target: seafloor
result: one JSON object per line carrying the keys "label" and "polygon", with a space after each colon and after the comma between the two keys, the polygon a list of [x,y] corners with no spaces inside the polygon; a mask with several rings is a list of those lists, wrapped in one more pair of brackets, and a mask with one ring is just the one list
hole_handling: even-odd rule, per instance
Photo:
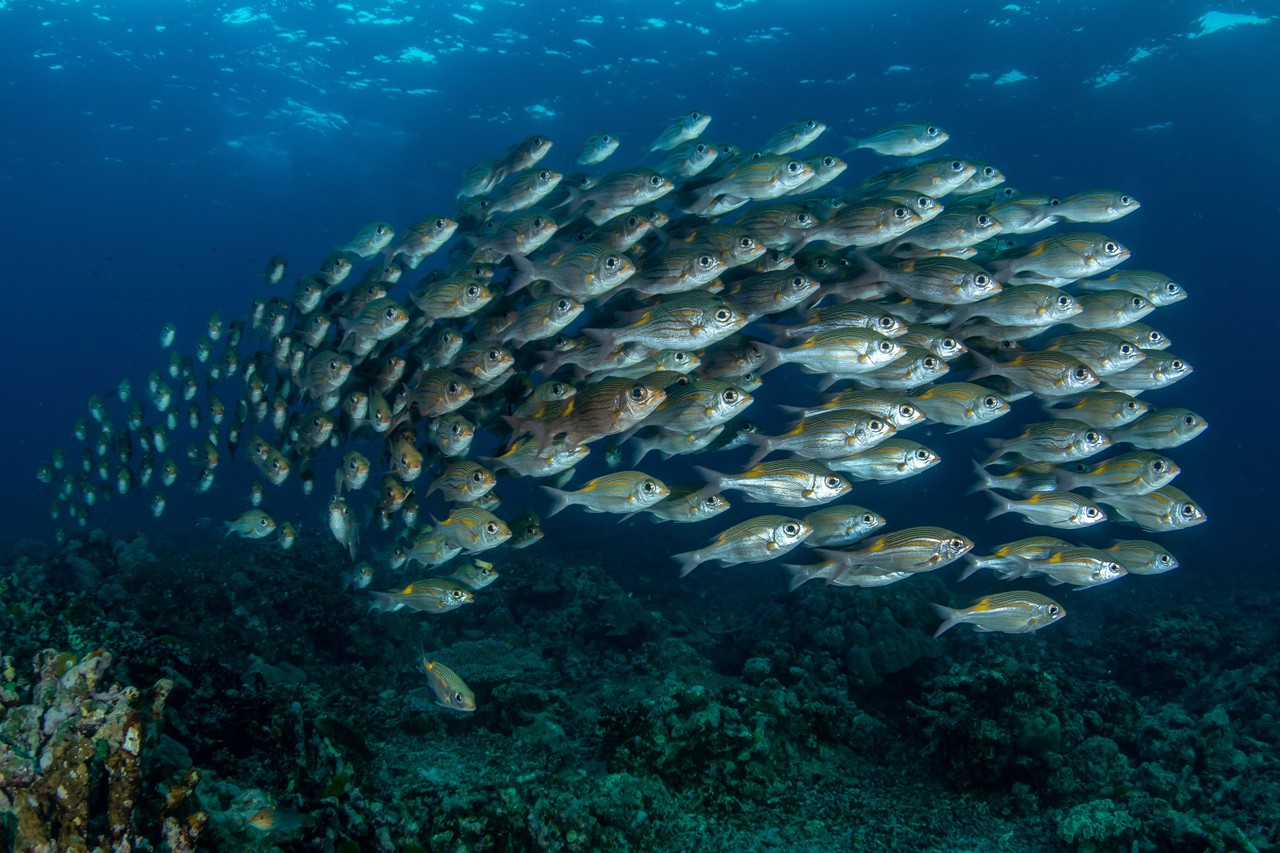
{"label": "seafloor", "polygon": [[[59,547],[9,542],[0,577],[0,849],[379,851],[597,850],[1125,850],[1267,850],[1280,844],[1280,731],[1275,600],[1254,594],[1204,601],[1193,583],[1133,577],[1122,592],[1092,591],[1089,611],[1033,635],[979,635],[962,626],[935,641],[931,600],[949,600],[944,580],[925,576],[882,590],[834,589],[811,583],[790,594],[769,567],[702,571],[678,584],[665,560],[638,566],[618,553],[557,551],[547,543],[495,559],[502,576],[469,606],[445,615],[366,613],[362,595],[341,591],[335,550],[313,537],[287,553],[241,541],[200,541],[177,548],[139,538],[117,541],[98,533]],[[421,648],[463,674],[477,694],[478,711],[466,715],[437,707],[416,665]]]}

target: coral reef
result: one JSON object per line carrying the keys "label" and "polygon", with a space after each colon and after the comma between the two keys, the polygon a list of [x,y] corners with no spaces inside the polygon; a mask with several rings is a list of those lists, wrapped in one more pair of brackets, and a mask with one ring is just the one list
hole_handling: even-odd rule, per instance
{"label": "coral reef", "polygon": [[[53,551],[26,544],[0,563],[0,706],[0,849],[188,849],[373,851],[790,849],[1047,850],[1253,850],[1280,844],[1280,767],[1268,746],[1280,739],[1275,617],[1264,607],[1242,620],[1238,603],[1151,611],[1111,605],[1049,637],[954,633],[933,640],[934,579],[874,591],[761,585],[749,594],[724,590],[714,578],[693,586],[607,568],[567,554],[505,553],[499,582],[479,592],[476,604],[448,614],[368,614],[361,597],[340,591],[341,562],[333,551],[303,539],[289,558],[232,542],[180,549],[95,535]],[[479,703],[470,715],[440,708],[415,665],[424,651],[464,674]],[[156,687],[145,691],[105,683],[107,677]]]}

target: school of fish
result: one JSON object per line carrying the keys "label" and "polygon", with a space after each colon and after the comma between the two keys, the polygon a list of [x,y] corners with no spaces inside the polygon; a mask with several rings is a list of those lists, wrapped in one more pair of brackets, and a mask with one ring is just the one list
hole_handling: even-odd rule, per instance
{"label": "school of fish", "polygon": [[[83,445],[76,459],[60,449],[36,473],[56,491],[51,515],[85,526],[95,504],[115,496],[144,495],[158,519],[176,487],[205,493],[240,448],[258,473],[242,516],[224,523],[225,534],[292,548],[302,526],[261,509],[269,490],[332,484],[326,528],[353,566],[344,580],[377,610],[443,613],[471,603],[499,573],[476,554],[532,545],[544,536],[542,519],[530,509],[499,515],[502,477],[536,477],[558,514],[564,510],[649,516],[653,522],[708,523],[738,500],[760,504],[763,514],[710,534],[704,547],[674,556],[682,576],[703,564],[761,564],[804,549],[811,561],[787,566],[794,587],[818,577],[831,586],[880,587],[966,560],[964,578],[983,569],[1006,581],[1034,579],[1079,590],[1179,566],[1167,548],[1145,539],[1121,539],[1108,548],[1079,547],[1060,535],[1111,520],[1161,534],[1204,522],[1203,508],[1172,483],[1181,468],[1165,453],[1200,435],[1207,423],[1186,407],[1154,407],[1140,395],[1178,382],[1193,372],[1147,316],[1187,297],[1182,285],[1162,273],[1128,268],[1130,249],[1105,231],[1141,205],[1124,191],[1088,190],[1066,198],[1013,190],[994,164],[934,153],[950,136],[934,124],[904,121],[848,143],[899,163],[861,182],[847,180],[845,160],[819,150],[827,125],[812,118],[791,123],[753,149],[704,139],[712,117],[691,111],[662,130],[635,167],[607,170],[621,143],[612,133],[591,136],[558,172],[546,164],[553,142],[537,134],[465,172],[454,212],[430,214],[402,229],[372,222],[286,288],[287,261],[273,256],[248,314],[226,322],[217,311],[185,355],[170,324],[160,334],[169,358],[136,395],[130,381],[92,399],[72,433]],[[989,494],[993,510],[1050,530],[976,554],[974,540],[941,527],[893,525],[871,509],[844,500],[864,482],[903,481],[942,463],[939,453],[905,436],[913,426],[930,423],[992,435],[1015,406],[1037,418],[1025,428],[974,450],[975,490]],[[987,595],[963,610],[937,605],[941,633],[960,623],[981,631],[1030,632],[1062,619],[1063,606],[1028,589]],[[762,386],[775,378],[817,388],[788,429],[768,436],[747,417]],[[475,697],[457,672],[423,654],[420,665],[441,706],[474,711]],[[688,482],[666,483],[639,468],[649,454],[693,459]],[[378,576],[411,571],[428,576],[386,591],[366,590]],[[574,468],[595,450],[608,472],[586,480]],[[711,460],[736,447],[753,451],[742,470]],[[500,448],[490,457],[471,452],[478,433]],[[184,466],[173,446],[189,431]]]}

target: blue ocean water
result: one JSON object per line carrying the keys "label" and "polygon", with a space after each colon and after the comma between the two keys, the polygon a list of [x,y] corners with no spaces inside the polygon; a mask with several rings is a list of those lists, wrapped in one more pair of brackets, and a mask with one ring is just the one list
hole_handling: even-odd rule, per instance
{"label": "blue ocean water", "polygon": [[[1144,201],[1140,213],[1112,226],[1142,267],[1159,269],[1186,283],[1192,299],[1157,316],[1197,374],[1164,394],[1198,410],[1212,423],[1207,436],[1179,451],[1184,487],[1204,504],[1212,523],[1178,536],[1185,564],[1265,574],[1273,461],[1265,435],[1274,410],[1269,364],[1276,300],[1264,259],[1276,216],[1276,27],[1246,4],[1099,4],[804,3],[388,4],[151,5],[114,10],[89,4],[9,2],[0,6],[5,134],[0,180],[5,199],[9,318],[4,339],[8,409],[0,437],[5,476],[0,502],[11,531],[51,534],[45,490],[31,478],[35,463],[64,443],[88,396],[163,366],[157,330],[172,321],[189,348],[210,311],[239,316],[260,288],[264,259],[281,251],[299,272],[373,218],[401,224],[430,211],[448,211],[462,169],[535,131],[556,139],[555,163],[589,134],[608,129],[624,139],[623,157],[639,151],[674,114],[698,107],[715,116],[709,136],[751,147],[795,117],[813,115],[833,126],[824,144],[906,117],[925,116],[951,130],[947,151],[997,163],[1015,187],[1062,195],[1091,187],[1121,187]],[[195,507],[179,494],[164,528],[231,511],[232,500]],[[945,516],[966,518],[946,484],[934,479],[925,499]],[[887,167],[884,160],[862,150],[849,156],[850,177]],[[114,524],[154,527],[132,504],[105,513]]]}
{"label": "blue ocean water", "polygon": [[[364,618],[339,582],[349,563],[327,532],[324,513],[339,452],[320,456],[315,495],[302,497],[294,478],[264,506],[303,527],[300,550],[280,553],[272,543],[217,543],[221,522],[243,512],[254,471],[244,459],[222,466],[210,493],[198,496],[184,450],[195,434],[180,426],[170,453],[183,469],[163,517],[153,519],[146,493],[100,500],[82,530],[34,474],[58,447],[80,462],[72,425],[102,393],[117,424],[124,411],[108,394],[126,377],[141,397],[148,373],[167,364],[159,330],[174,323],[179,351],[189,355],[212,311],[242,319],[254,297],[290,295],[292,282],[374,219],[401,227],[429,213],[452,211],[463,171],[535,132],[556,141],[546,163],[572,172],[571,154],[588,135],[608,130],[623,140],[611,168],[632,163],[671,118],[697,108],[714,116],[706,138],[754,148],[787,122],[812,115],[831,126],[814,150],[840,153],[844,140],[903,119],[928,119],[952,134],[942,153],[994,163],[1019,190],[1058,195],[1114,187],[1142,200],[1136,214],[1096,228],[1132,248],[1131,267],[1167,272],[1191,297],[1148,318],[1196,368],[1188,379],[1143,399],[1192,408],[1211,424],[1203,437],[1169,452],[1184,469],[1177,483],[1207,511],[1207,524],[1154,536],[1182,561],[1178,572],[1062,595],[1072,620],[1022,644],[980,646],[951,632],[959,669],[981,659],[1063,716],[1072,759],[1099,768],[1088,749],[1121,701],[1083,676],[1122,680],[1133,636],[1169,645],[1168,674],[1145,657],[1128,699],[1148,711],[1167,701],[1155,730],[1200,733],[1197,774],[1231,779],[1240,768],[1212,766],[1213,708],[1180,709],[1159,688],[1198,690],[1176,659],[1217,661],[1266,628],[1275,589],[1275,345],[1280,317],[1272,255],[1280,208],[1275,142],[1280,133],[1280,23],[1273,3],[789,2],[785,0],[407,3],[98,4],[0,0],[0,202],[6,312],[0,454],[0,546],[105,528],[109,541],[144,533],[193,587],[192,613],[227,613],[197,632],[228,636],[240,696],[290,683],[285,665],[307,667],[320,712],[368,725],[360,731],[384,749],[407,731],[401,698],[424,687],[404,663],[425,637],[449,646],[457,623]],[[664,638],[698,630],[742,640],[705,667],[755,686],[772,642],[795,644],[784,677],[808,703],[833,702],[828,671],[805,669],[827,611],[848,615],[864,590],[825,590],[834,600],[791,611],[778,567],[702,568],[677,585],[671,553],[697,548],[731,521],[772,510],[739,505],[709,525],[658,525],[571,510],[546,521],[547,539],[511,562],[561,584],[586,590],[604,567],[626,606],[649,611]],[[985,437],[1014,435],[1012,422],[953,437],[934,425],[910,434],[944,454],[940,468],[902,483],[856,487],[850,498],[883,514],[893,526],[938,524],[970,535],[980,550],[1044,531],[1008,517],[987,521],[988,499],[966,493]],[[925,712],[932,696],[981,692],[934,660],[875,694],[849,689],[876,735],[923,759],[903,779],[933,778],[948,743],[979,744]],[[214,708],[212,666],[153,587],[102,592],[100,629],[122,647],[120,601],[156,618],[120,656],[135,682],[180,672],[192,707]],[[519,744],[514,719],[531,751],[555,740],[533,706],[577,736],[575,714],[522,686],[518,676],[479,677],[483,711],[465,722],[422,703],[414,724],[451,744]],[[554,619],[558,592],[524,576],[521,594],[468,619],[465,637],[512,637],[544,627],[549,661],[577,642]],[[33,639],[35,604],[0,608],[27,653],[82,630],[60,603],[92,586],[53,558],[44,599],[52,636]],[[276,705],[245,703],[221,718],[169,724],[200,765],[233,777],[221,737],[238,737],[241,711],[264,728]],[[787,367],[767,379],[749,415],[775,432],[789,420],[777,407],[814,401],[814,382]],[[654,681],[617,687],[619,731],[678,692],[657,670]],[[549,500],[525,480],[502,480],[502,517],[549,509]],[[1272,704],[1229,703],[1239,749],[1265,753],[1239,721],[1272,720]],[[308,605],[352,624],[316,625],[289,609],[298,580],[317,585]],[[855,150],[837,189],[902,162]],[[1131,717],[1115,737],[1130,756],[1159,739]],[[928,746],[886,731],[885,719],[929,719]],[[1111,523],[1067,538],[1098,544],[1143,534]],[[1051,802],[1065,813],[1092,804],[1083,768],[1078,785]],[[291,262],[284,287],[265,290],[262,267],[277,252]],[[691,479],[687,459],[642,466],[670,483]],[[949,790],[962,800],[975,769],[954,758]],[[1062,709],[1096,704],[1100,722],[1070,728]],[[1234,685],[1232,673],[1202,682],[1212,705]],[[226,780],[207,784],[208,800],[232,815]],[[744,453],[694,460],[719,470],[740,471]],[[1046,816],[1049,838],[1072,841],[1071,819]],[[1018,781],[1010,795],[1024,803],[1055,794]],[[1239,809],[1244,827],[1270,802],[1261,792]],[[774,714],[820,730],[811,707]],[[555,692],[602,670],[562,670]],[[245,727],[264,756],[281,737]],[[1142,633],[1156,605],[1180,616]],[[1143,766],[1176,766],[1184,755],[1172,747]],[[955,601],[999,587],[950,584]],[[974,782],[1002,796],[1011,788],[1004,777]],[[491,453],[506,436],[488,431],[475,446]],[[603,473],[603,443],[582,471]],[[360,445],[383,474],[377,440]],[[1019,720],[1010,739],[1035,752]],[[934,626],[908,625],[917,648]],[[1149,822],[1147,839],[1181,837]],[[1030,401],[1014,407],[1023,422],[1037,415]],[[1275,667],[1261,656],[1231,666]],[[994,688],[988,719],[1007,698]],[[1132,784],[1166,796],[1145,776]],[[83,630],[86,649],[106,642]],[[618,643],[642,668],[646,656]]]}

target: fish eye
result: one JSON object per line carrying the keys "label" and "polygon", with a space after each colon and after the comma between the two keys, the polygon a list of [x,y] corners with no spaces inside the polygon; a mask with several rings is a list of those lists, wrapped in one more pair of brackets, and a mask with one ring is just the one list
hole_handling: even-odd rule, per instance
{"label": "fish eye", "polygon": [[980,214],[977,218],[977,224],[982,227],[989,226],[992,222],[991,218],[985,214]]}
{"label": "fish eye", "polygon": [[454,425],[452,429],[452,433],[455,437],[459,437],[463,435],[464,431],[461,425]]}
{"label": "fish eye", "polygon": [[456,394],[460,392],[461,388],[458,382],[449,382],[445,390],[450,394]]}
{"label": "fish eye", "polygon": [[476,483],[483,483],[485,479],[483,473],[478,471],[473,473],[471,477],[472,481]]}
{"label": "fish eye", "polygon": [[909,212],[905,207],[896,207],[893,212],[893,217],[900,220],[908,218]]}
{"label": "fish eye", "polygon": [[936,137],[939,133],[939,128],[934,126],[930,126],[926,128],[926,134],[930,136]]}
{"label": "fish eye", "polygon": [[499,361],[501,358],[501,353],[497,350],[490,350],[487,354],[487,358],[491,361]]}
{"label": "fish eye", "polygon": [[654,175],[650,177],[649,182],[653,187],[660,187],[664,184],[664,179],[658,175]]}
{"label": "fish eye", "polygon": [[615,270],[620,266],[620,262],[618,258],[613,256],[611,256],[605,259],[604,264],[605,268],[609,270]]}
{"label": "fish eye", "polygon": [[1119,246],[1115,242],[1109,241],[1103,244],[1104,251],[1108,254],[1117,254],[1119,251]]}
{"label": "fish eye", "polygon": [[610,143],[613,141],[611,136],[607,134],[602,134],[599,138],[601,142],[606,143]]}
{"label": "fish eye", "polygon": [[1120,204],[1125,205],[1132,204],[1133,200],[1130,196],[1126,195],[1122,195],[1119,199]]}
{"label": "fish eye", "polygon": [[1184,369],[1186,365],[1182,360],[1178,359],[1174,359],[1171,363],[1172,369],[1176,371],[1180,371]]}
{"label": "fish eye", "polygon": [[1099,516],[1100,512],[1097,508],[1093,507],[1086,507],[1083,514],[1087,518],[1095,518]]}
{"label": "fish eye", "polygon": [[480,293],[479,289],[477,285],[470,285],[465,292],[468,297],[473,298],[477,298]]}
{"label": "fish eye", "polygon": [[1131,345],[1126,343],[1119,346],[1119,353],[1126,356],[1132,355],[1134,351],[1134,347]]}
{"label": "fish eye", "polygon": [[958,538],[953,538],[948,541],[948,544],[951,550],[961,550],[964,546],[964,541]]}
{"label": "fish eye", "polygon": [[272,460],[272,466],[273,470],[280,470],[281,466],[281,462],[278,460]]}
{"label": "fish eye", "polygon": [[1194,504],[1190,503],[1185,503],[1180,507],[1181,514],[1185,517],[1192,517],[1196,515],[1196,508]]}
{"label": "fish eye", "polygon": [[869,513],[862,515],[861,519],[862,523],[869,526],[875,524],[876,520],[875,516]]}
{"label": "fish eye", "polygon": [[1133,308],[1138,309],[1142,309],[1144,301],[1141,296],[1136,296],[1131,299],[1131,304]]}
{"label": "fish eye", "polygon": [[791,282],[793,289],[799,290],[804,289],[807,280],[802,276],[797,275],[792,277]]}
{"label": "fish eye", "polygon": [[740,398],[739,392],[735,389],[731,388],[724,391],[721,398],[727,403],[732,404],[737,402]]}
{"label": "fish eye", "polygon": [[788,523],[783,526],[783,531],[786,535],[791,536],[798,535],[800,529],[798,525],[794,523]]}
{"label": "fish eye", "polygon": [[1067,309],[1071,307],[1072,301],[1070,297],[1062,294],[1057,300],[1057,305],[1063,309]]}
{"label": "fish eye", "polygon": [[558,311],[565,312],[570,310],[571,306],[567,299],[561,299],[556,303],[556,307]]}
{"label": "fish eye", "polygon": [[881,341],[877,346],[880,353],[888,354],[893,351],[893,344],[889,341]]}
{"label": "fish eye", "polygon": [[1180,287],[1176,282],[1170,282],[1165,285],[1166,292],[1172,294],[1176,293],[1180,291]]}
{"label": "fish eye", "polygon": [[498,525],[494,522],[487,523],[485,528],[488,533],[492,535],[496,535],[499,531]]}
{"label": "fish eye", "polygon": [[879,326],[884,329],[893,329],[896,325],[895,320],[891,317],[887,316],[881,316],[878,321]]}
{"label": "fish eye", "polygon": [[636,385],[630,390],[629,395],[634,401],[640,401],[644,399],[646,395],[646,389],[642,386]]}
{"label": "fish eye", "polygon": [[540,230],[545,226],[545,220],[541,217],[536,217],[532,222],[534,228]]}
{"label": "fish eye", "polygon": [[911,419],[915,417],[916,411],[915,407],[909,404],[905,404],[898,407],[898,416],[905,420]]}
{"label": "fish eye", "polygon": [[1168,554],[1161,554],[1158,558],[1159,563],[1168,564],[1172,562],[1172,557]]}
{"label": "fish eye", "polygon": [[1162,460],[1155,460],[1152,464],[1152,469],[1157,473],[1164,473],[1167,469],[1166,463]]}
{"label": "fish eye", "polygon": [[801,212],[796,215],[796,220],[799,225],[807,227],[813,222],[812,216],[806,212]]}
{"label": "fish eye", "polygon": [[953,171],[958,172],[963,172],[965,165],[962,161],[955,160],[951,162],[950,167]]}
{"label": "fish eye", "polygon": [[822,164],[826,167],[830,168],[836,166],[836,159],[831,156],[825,156],[822,161]]}
{"label": "fish eye", "polygon": [[714,315],[715,318],[718,322],[725,323],[729,322],[732,317],[731,312],[725,308],[721,308],[716,311]]}
{"label": "fish eye", "polygon": [[707,152],[707,146],[704,144],[698,144],[695,148],[695,152],[700,155],[705,155]]}
{"label": "fish eye", "polygon": [[754,245],[754,241],[751,237],[743,236],[739,241],[739,247],[743,249],[751,249]]}
{"label": "fish eye", "polygon": [[693,112],[689,114],[689,118],[695,121],[701,120],[702,115],[698,112]]}
{"label": "fish eye", "polygon": [[812,119],[810,119],[805,122],[805,127],[812,129],[816,127],[816,122]]}
{"label": "fish eye", "polygon": [[930,457],[930,452],[924,449],[917,449],[914,454],[916,459],[922,462],[927,461]]}
{"label": "fish eye", "polygon": [[464,695],[460,692],[455,692],[453,695],[453,700],[455,704],[460,706],[465,704],[465,699]]}
{"label": "fish eye", "polygon": [[993,177],[995,174],[995,169],[990,166],[985,166],[983,169],[983,175],[986,177]]}
{"label": "fish eye", "polygon": [[868,429],[873,432],[879,432],[884,430],[886,425],[883,421],[877,420],[873,420],[868,423]]}
{"label": "fish eye", "polygon": [[682,351],[676,351],[672,357],[675,362],[679,364],[683,364],[688,361],[689,355]]}
{"label": "fish eye", "polygon": [[653,481],[647,480],[642,484],[642,491],[647,494],[651,494],[656,491],[656,485]]}
{"label": "fish eye", "polygon": [[1089,375],[1088,370],[1082,367],[1077,367],[1072,372],[1072,376],[1079,381],[1084,381],[1088,379]]}
{"label": "fish eye", "polygon": [[392,308],[388,308],[384,314],[384,317],[388,320],[393,320],[397,319],[397,313],[396,309]]}
{"label": "fish eye", "polygon": [[801,164],[796,161],[789,161],[786,168],[790,173],[795,174],[799,173],[802,168]]}
{"label": "fish eye", "polygon": [[546,144],[546,140],[539,136],[538,136],[531,139],[532,146],[536,148],[541,147]]}
{"label": "fish eye", "polygon": [[538,178],[542,181],[546,181],[550,180],[551,176],[551,172],[548,170],[541,170],[538,174]]}
{"label": "fish eye", "polygon": [[991,281],[989,277],[984,274],[979,274],[975,276],[974,281],[977,285],[986,287]]}
{"label": "fish eye", "polygon": [[931,356],[924,359],[922,363],[925,368],[929,370],[934,370],[938,365],[938,360],[934,357]]}
{"label": "fish eye", "polygon": [[332,372],[336,372],[339,368],[339,364],[337,360],[331,360],[328,365],[328,369]]}
{"label": "fish eye", "polygon": [[638,226],[643,220],[639,217],[634,215],[632,215],[627,218],[626,223],[629,228],[634,228]]}
{"label": "fish eye", "polygon": [[836,489],[840,487],[842,481],[837,477],[834,476],[825,478],[824,483],[829,489]]}
{"label": "fish eye", "polygon": [[698,256],[697,262],[700,267],[704,269],[708,269],[714,265],[714,259],[708,255]]}
{"label": "fish eye", "polygon": [[1196,422],[1195,416],[1188,415],[1183,417],[1183,421],[1184,425],[1189,426],[1194,426]]}
{"label": "fish eye", "polygon": [[1089,431],[1084,436],[1087,443],[1093,444],[1101,441],[1101,435],[1095,431]]}

